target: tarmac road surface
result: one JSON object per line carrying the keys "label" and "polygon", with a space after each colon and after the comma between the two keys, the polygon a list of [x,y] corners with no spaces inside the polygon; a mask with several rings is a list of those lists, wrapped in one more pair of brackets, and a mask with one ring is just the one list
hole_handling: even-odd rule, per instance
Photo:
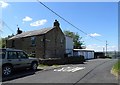
{"label": "tarmac road surface", "polygon": [[78,84],[79,83],[118,83],[118,79],[110,72],[112,67],[115,63],[118,60],[116,59],[92,59],[94,60],[89,60],[83,64],[69,64],[59,68],[49,70],[45,71],[41,71],[41,70],[34,73],[35,74],[25,76],[11,80],[9,80],[2,83],[70,83],[74,85]]}

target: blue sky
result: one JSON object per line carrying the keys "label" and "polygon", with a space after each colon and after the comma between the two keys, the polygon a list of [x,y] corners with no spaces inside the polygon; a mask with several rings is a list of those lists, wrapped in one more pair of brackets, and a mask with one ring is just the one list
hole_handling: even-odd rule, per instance
{"label": "blue sky", "polygon": [[[70,31],[78,33],[82,38],[82,39],[87,47],[87,48],[91,49],[95,49],[95,51],[102,51],[104,46],[105,46],[105,42],[107,39],[108,43],[108,50],[113,50],[111,51],[117,50],[118,45],[118,3],[116,2],[44,2],[45,5],[49,7],[57,13],[63,17],[77,27],[87,33],[89,34],[87,35],[86,35],[81,32],[73,27],[57,16],[43,6],[37,2],[0,2],[1,3],[3,4],[1,5],[2,11],[2,20],[13,30],[11,30],[4,25],[3,26],[2,31],[3,31],[1,35],[3,37],[13,34],[16,34],[17,26],[18,24],[20,28],[20,29],[24,31],[27,31],[39,29],[48,27],[52,27],[53,25],[54,20],[56,19],[59,21],[61,29],[64,31],[65,30],[70,30]],[[88,35],[92,36],[102,41],[102,42],[96,40],[88,36]]]}

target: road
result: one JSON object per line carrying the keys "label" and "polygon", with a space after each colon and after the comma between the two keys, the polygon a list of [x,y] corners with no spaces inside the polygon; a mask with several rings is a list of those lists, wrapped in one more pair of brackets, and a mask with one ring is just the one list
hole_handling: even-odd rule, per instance
{"label": "road", "polygon": [[73,64],[75,65],[71,64],[70,66],[70,64],[60,68],[50,70],[46,71],[38,71],[31,75],[24,76],[22,77],[7,81],[3,82],[4,83],[71,83],[75,85],[75,84],[82,83],[118,83],[118,78],[117,80],[115,76],[110,73],[112,72],[110,72],[113,65],[117,60],[113,59],[92,59],[94,60],[89,60],[83,64]]}

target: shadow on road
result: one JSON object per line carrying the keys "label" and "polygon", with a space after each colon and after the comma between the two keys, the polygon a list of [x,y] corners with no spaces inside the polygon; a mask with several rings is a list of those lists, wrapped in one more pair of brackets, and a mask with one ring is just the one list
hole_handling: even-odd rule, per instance
{"label": "shadow on road", "polygon": [[22,70],[18,70],[14,71],[12,75],[8,77],[2,77],[2,82],[3,82],[16,79],[28,76],[35,74],[37,71],[41,71],[43,69],[37,69],[39,70],[35,71],[29,69],[26,69]]}

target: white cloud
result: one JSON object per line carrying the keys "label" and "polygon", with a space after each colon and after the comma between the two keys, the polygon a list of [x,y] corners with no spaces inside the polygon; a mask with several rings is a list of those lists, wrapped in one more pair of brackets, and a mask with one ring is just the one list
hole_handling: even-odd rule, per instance
{"label": "white cloud", "polygon": [[89,34],[89,36],[96,37],[97,36],[101,36],[101,35],[97,33],[95,33],[91,34],[93,33]]}
{"label": "white cloud", "polygon": [[0,7],[5,8],[9,5],[9,4],[3,1],[0,1]]}
{"label": "white cloud", "polygon": [[[94,49],[96,51],[103,51],[103,47],[105,52],[106,47],[101,45],[93,44],[91,45],[87,45],[87,49]],[[109,51],[113,51],[118,50],[118,47],[114,45],[112,46],[108,46],[107,49]]]}
{"label": "white cloud", "polygon": [[23,21],[32,21],[32,18],[28,16],[27,15],[24,19],[23,17]]}
{"label": "white cloud", "polygon": [[39,26],[43,25],[48,21],[45,19],[41,19],[43,20],[39,20],[34,22],[29,25],[31,26]]}

